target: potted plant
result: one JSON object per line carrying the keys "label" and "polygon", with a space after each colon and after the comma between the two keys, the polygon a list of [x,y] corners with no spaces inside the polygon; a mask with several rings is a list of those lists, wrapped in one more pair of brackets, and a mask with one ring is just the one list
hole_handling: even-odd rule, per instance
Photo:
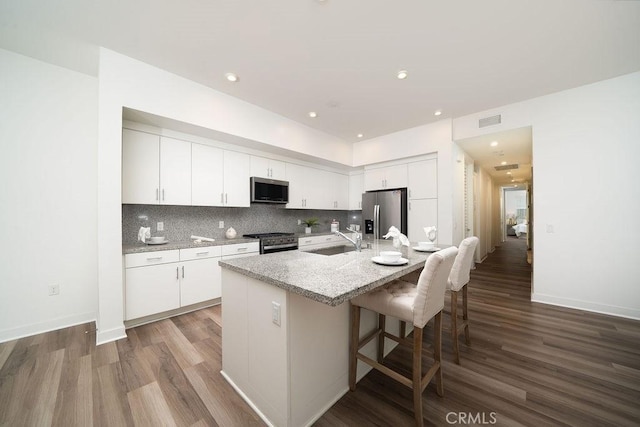
{"label": "potted plant", "polygon": [[302,222],[305,226],[305,232],[306,234],[310,234],[311,232],[311,227],[319,225],[319,220],[316,218],[311,218],[307,219],[302,221]]}

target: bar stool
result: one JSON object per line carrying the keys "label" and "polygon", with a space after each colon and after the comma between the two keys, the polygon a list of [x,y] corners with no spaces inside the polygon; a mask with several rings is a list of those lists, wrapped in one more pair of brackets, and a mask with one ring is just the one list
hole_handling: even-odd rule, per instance
{"label": "bar stool", "polygon": [[[467,284],[470,280],[470,272],[473,262],[473,258],[476,247],[479,241],[477,237],[473,236],[465,239],[460,243],[458,255],[456,257],[447,283],[447,287],[451,292],[451,333],[455,363],[460,364],[458,336],[464,331],[466,345],[470,345],[469,323],[468,318]],[[461,323],[458,323],[458,316],[457,312],[458,300],[458,294],[462,289],[462,302],[463,318]]]}
{"label": "bar stool", "polygon": [[[350,305],[351,324],[350,341],[349,385],[351,391],[355,391],[356,383],[357,360],[361,360],[379,371],[413,390],[414,410],[416,425],[422,425],[422,392],[435,376],[438,396],[443,396],[443,386],[441,364],[442,311],[444,307],[444,295],[449,275],[457,253],[457,248],[451,247],[437,252],[429,256],[416,284],[397,280],[351,300]],[[384,345],[384,338],[389,338],[403,345],[413,346],[412,367],[412,379],[407,377],[383,365]],[[433,318],[435,318],[434,339],[434,363],[423,377],[421,368],[423,328]],[[385,331],[385,316],[391,316],[405,322],[410,322],[414,325],[413,340],[398,337]],[[379,314],[378,328],[362,340],[359,339],[360,316],[360,308],[366,308]],[[358,351],[375,337],[378,337],[377,362]]]}

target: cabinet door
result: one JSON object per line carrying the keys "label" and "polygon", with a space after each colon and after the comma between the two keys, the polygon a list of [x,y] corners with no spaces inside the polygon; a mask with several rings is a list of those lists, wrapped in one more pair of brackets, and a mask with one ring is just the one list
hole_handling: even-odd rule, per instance
{"label": "cabinet door", "polygon": [[437,198],[437,160],[435,159],[428,160],[410,163],[408,165],[408,180],[409,198],[412,199]]}
{"label": "cabinet door", "polygon": [[200,144],[192,144],[192,204],[196,206],[223,206],[224,200],[223,170],[224,164],[223,150],[221,149]]}
{"label": "cabinet door", "polygon": [[219,258],[208,258],[206,259],[196,260],[183,262],[180,271],[181,282],[180,289],[180,298],[181,306],[185,306],[221,297],[221,270],[218,264]]}
{"label": "cabinet door", "polygon": [[407,186],[408,181],[407,176],[407,164],[385,167],[385,188],[388,189],[408,187]]}
{"label": "cabinet door", "polygon": [[271,174],[271,179],[282,180],[286,180],[286,163],[282,161],[270,159],[269,162],[269,166]]}
{"label": "cabinet door", "polygon": [[287,164],[286,169],[286,177],[289,182],[289,203],[285,206],[288,208],[305,208],[305,192],[307,185],[305,170],[307,169],[302,166],[294,164]]}
{"label": "cabinet door", "polygon": [[265,178],[271,178],[270,171],[269,159],[263,157],[255,156],[251,156],[250,159],[251,165],[250,163],[251,169],[250,176],[260,177]]}
{"label": "cabinet door", "polygon": [[125,320],[130,320],[178,308],[180,307],[179,263],[170,263],[159,265],[125,269]]}
{"label": "cabinet door", "polygon": [[372,169],[365,170],[364,175],[364,187],[365,191],[377,190],[385,188],[384,186],[385,178],[385,172],[384,168],[378,168]]}
{"label": "cabinet door", "polygon": [[160,170],[161,204],[174,205],[191,205],[191,143],[166,137],[161,137],[160,146]]}
{"label": "cabinet door", "polygon": [[364,174],[357,174],[349,176],[349,210],[362,210],[362,194],[364,191]]}
{"label": "cabinet door", "polygon": [[329,172],[309,167],[304,167],[305,185],[305,208],[312,209],[333,209],[333,198],[332,198],[328,188],[331,184],[332,177]]}
{"label": "cabinet door", "polygon": [[246,207],[250,207],[250,156],[247,154],[224,150],[224,192],[225,206]]}
{"label": "cabinet door", "polygon": [[333,199],[335,203],[334,209],[339,210],[347,210],[349,207],[349,176],[337,173],[333,173]]}
{"label": "cabinet door", "polygon": [[122,203],[129,204],[159,204],[160,148],[160,140],[159,136],[123,128],[122,143]]}
{"label": "cabinet door", "polygon": [[437,210],[437,199],[418,199],[418,200],[409,200],[408,219],[408,237],[411,242],[426,241],[426,235],[424,232],[424,227],[431,226],[437,226],[437,221],[438,217]]}

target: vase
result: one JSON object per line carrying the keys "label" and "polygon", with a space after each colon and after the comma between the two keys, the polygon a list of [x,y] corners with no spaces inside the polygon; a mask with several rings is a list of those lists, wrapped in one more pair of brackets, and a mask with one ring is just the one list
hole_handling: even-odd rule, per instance
{"label": "vase", "polygon": [[305,227],[305,232],[306,234],[310,234],[311,232],[311,227]]}

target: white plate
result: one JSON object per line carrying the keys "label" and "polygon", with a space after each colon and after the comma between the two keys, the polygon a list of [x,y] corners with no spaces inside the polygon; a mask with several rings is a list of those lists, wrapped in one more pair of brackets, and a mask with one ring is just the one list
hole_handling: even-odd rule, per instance
{"label": "white plate", "polygon": [[379,256],[375,256],[371,258],[373,262],[378,264],[392,266],[397,266],[406,264],[409,260],[405,258],[401,258],[398,260],[394,262],[385,261],[383,257]]}
{"label": "white plate", "polygon": [[147,241],[146,244],[151,245],[160,245],[165,244],[169,242],[166,238],[164,241],[160,242],[155,242]]}
{"label": "white plate", "polygon": [[413,249],[420,252],[436,252],[442,249],[435,247],[427,249],[418,247],[414,247],[411,249]]}

